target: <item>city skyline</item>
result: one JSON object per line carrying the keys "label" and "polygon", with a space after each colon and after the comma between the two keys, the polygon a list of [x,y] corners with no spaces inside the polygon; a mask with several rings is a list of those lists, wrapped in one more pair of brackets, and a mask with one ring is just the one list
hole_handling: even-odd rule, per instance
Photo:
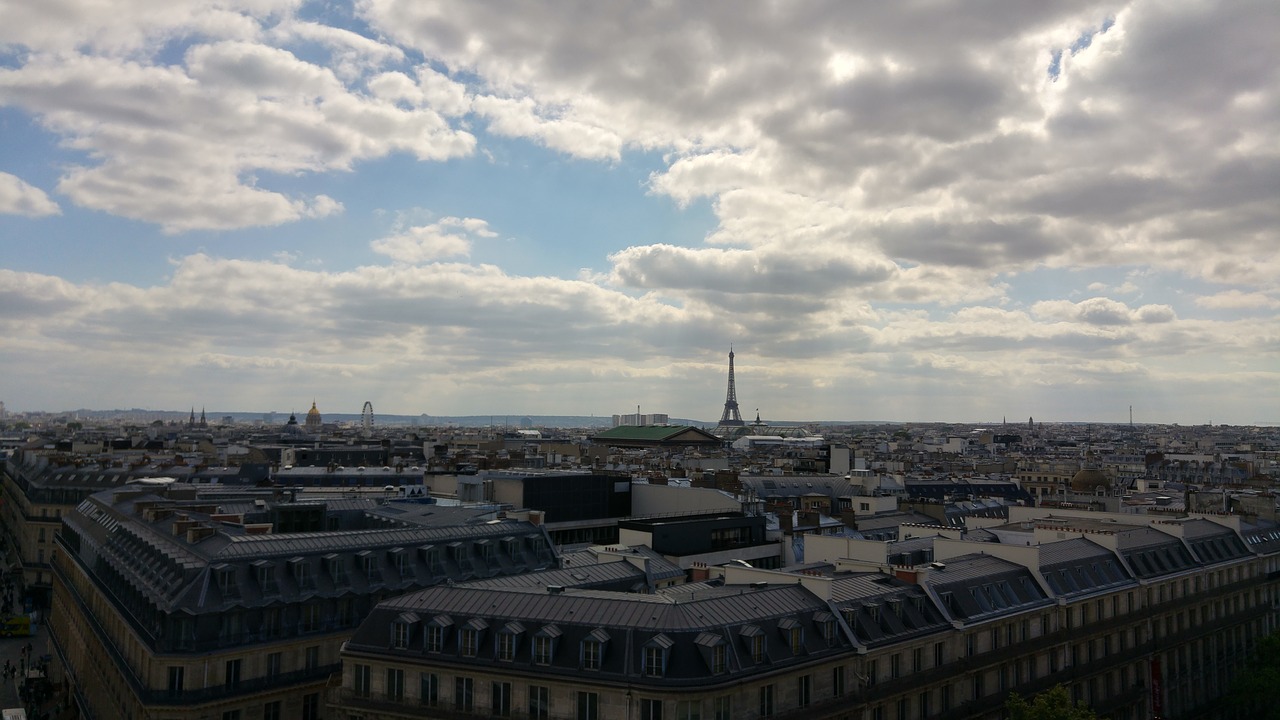
{"label": "city skyline", "polygon": [[365,400],[388,415],[478,416],[515,408],[547,415],[608,415],[636,409],[713,422],[723,410],[729,346],[734,348],[741,415],[780,421],[958,421],[1005,417],[1087,422],[1144,423],[1263,425],[1280,422],[1280,206],[1280,65],[1274,45],[1280,20],[1270,3],[1109,2],[965,7],[640,3],[495,7],[474,3],[248,1],[164,6],[129,0],[120,3],[0,4],[0,397],[10,412],[83,408],[237,408],[357,413]]}

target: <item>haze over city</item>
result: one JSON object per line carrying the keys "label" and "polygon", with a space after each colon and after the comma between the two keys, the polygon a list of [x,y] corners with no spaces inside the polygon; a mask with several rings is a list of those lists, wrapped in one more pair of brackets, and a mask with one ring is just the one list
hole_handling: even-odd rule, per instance
{"label": "haze over city", "polygon": [[742,415],[777,420],[1081,420],[1165,423],[1280,423],[1280,144],[1280,15],[1272,2],[883,3],[558,3],[536,5],[368,0],[353,4],[276,1],[67,3],[0,3],[0,396],[9,411],[137,407],[253,411],[358,413],[366,400],[383,413],[418,415],[663,413],[714,422],[724,404],[728,349],[734,348]]}

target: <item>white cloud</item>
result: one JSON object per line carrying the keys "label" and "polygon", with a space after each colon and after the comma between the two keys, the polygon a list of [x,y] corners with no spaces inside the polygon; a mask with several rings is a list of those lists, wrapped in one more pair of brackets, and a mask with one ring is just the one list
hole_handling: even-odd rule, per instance
{"label": "white cloud", "polygon": [[332,70],[299,59],[288,51],[251,42],[227,41],[190,47],[182,65],[163,66],[89,55],[34,55],[19,69],[0,70],[0,103],[19,105],[40,116],[46,127],[66,137],[68,146],[85,153],[95,163],[68,168],[57,188],[76,204],[162,225],[168,231],[252,227],[334,215],[343,205],[327,196],[293,197],[258,184],[254,172],[293,174],[349,170],[359,161],[405,151],[424,161],[440,161],[472,153],[475,137],[450,126],[443,116],[426,106],[408,108],[366,95],[344,83]]}
{"label": "white cloud", "polygon": [[0,172],[0,213],[14,214],[29,217],[40,217],[59,214],[61,208],[42,191],[10,173]]}
{"label": "white cloud", "polygon": [[1280,300],[1264,292],[1244,292],[1237,289],[1233,289],[1206,296],[1196,296],[1195,303],[1199,306],[1212,309],[1271,309],[1280,308]]}
{"label": "white cloud", "polygon": [[1165,323],[1176,319],[1176,314],[1171,306],[1165,305],[1145,305],[1132,309],[1124,303],[1103,297],[1096,297],[1076,302],[1061,300],[1036,302],[1031,309],[1034,315],[1042,318],[1063,321],[1080,322],[1095,326],[1125,326],[1135,323]]}
{"label": "white cloud", "polygon": [[452,257],[469,256],[474,238],[487,238],[496,237],[496,233],[488,229],[488,223],[480,219],[447,217],[429,225],[410,227],[394,235],[371,242],[371,247],[375,252],[385,255],[396,261],[411,264],[418,264]]}

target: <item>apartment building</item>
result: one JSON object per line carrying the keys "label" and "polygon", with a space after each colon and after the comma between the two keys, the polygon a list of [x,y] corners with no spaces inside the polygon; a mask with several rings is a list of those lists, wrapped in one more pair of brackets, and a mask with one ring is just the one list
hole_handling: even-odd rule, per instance
{"label": "apartment building", "polygon": [[544,529],[523,519],[497,517],[485,511],[357,496],[314,497],[285,490],[220,488],[158,481],[131,484],[93,494],[64,516],[53,571],[53,606],[50,618],[50,644],[83,718],[239,719],[326,718],[322,693],[329,676],[340,669],[339,649],[378,601],[443,582],[502,577],[558,565],[557,557]]}
{"label": "apartment building", "polygon": [[381,603],[342,650],[342,684],[329,688],[328,701],[338,719],[478,716],[591,720],[790,717],[877,720],[999,718],[1010,691],[1032,694],[1062,683],[1103,716],[1120,719],[1191,717],[1220,699],[1255,641],[1277,628],[1280,575],[1280,529],[1224,517],[1164,518],[1046,516],[1015,518],[1028,524],[1030,546],[934,537],[928,561],[907,565],[896,543],[807,535],[807,564],[802,571],[764,570],[733,563],[714,569],[719,578],[644,595],[540,584],[536,572],[495,593],[465,586],[432,588]]}

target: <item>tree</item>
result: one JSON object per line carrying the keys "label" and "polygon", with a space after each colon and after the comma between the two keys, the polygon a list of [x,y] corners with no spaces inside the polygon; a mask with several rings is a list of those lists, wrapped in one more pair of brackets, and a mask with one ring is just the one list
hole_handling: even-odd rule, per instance
{"label": "tree", "polygon": [[1096,714],[1085,705],[1073,703],[1067,690],[1063,685],[1059,684],[1048,690],[1037,695],[1029,702],[1017,693],[1011,693],[1005,704],[1005,708],[1011,720],[1097,720]]}
{"label": "tree", "polygon": [[1274,704],[1275,688],[1280,687],[1280,634],[1274,633],[1258,641],[1244,669],[1231,684],[1227,697],[1228,705],[1242,716],[1254,717],[1269,720],[1280,717],[1280,709]]}

